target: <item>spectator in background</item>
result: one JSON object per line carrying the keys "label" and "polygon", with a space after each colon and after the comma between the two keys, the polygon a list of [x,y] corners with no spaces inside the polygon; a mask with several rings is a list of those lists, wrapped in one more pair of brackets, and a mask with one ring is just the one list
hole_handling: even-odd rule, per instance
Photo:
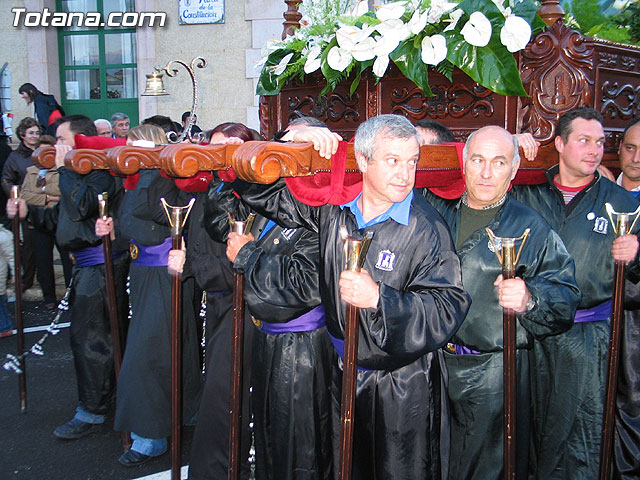
{"label": "spectator in background", "polygon": [[126,138],[128,134],[130,127],[130,119],[126,114],[119,112],[112,114],[111,121],[111,126],[114,138]]}
{"label": "spectator in background", "polygon": [[[69,251],[61,248],[56,241],[54,232],[44,230],[34,226],[31,231],[37,278],[41,288],[46,308],[51,311],[55,309],[57,300],[55,289],[55,279],[53,265],[53,245],[57,246],[63,268],[65,283],[68,287],[71,276],[73,266],[69,255]],[[35,164],[28,168],[21,190],[21,198],[25,200],[28,206],[35,206],[51,208],[57,204],[60,199],[59,174],[56,168],[49,169],[41,168]],[[37,145],[48,144],[52,145],[56,144],[56,139],[48,135],[42,135]]]}
{"label": "spectator in background", "polygon": [[[18,148],[9,155],[3,167],[1,179],[2,188],[8,199],[10,195],[11,187],[15,185],[21,187],[28,167],[34,165],[31,156],[42,134],[42,127],[35,118],[25,117],[20,122],[15,132],[20,142]],[[25,219],[21,222],[23,233],[23,240],[21,252],[22,264],[22,285],[23,291],[28,290],[33,284],[36,269],[31,234],[32,228]]]}
{"label": "spectator in background", "polygon": [[108,120],[100,118],[100,119],[95,120],[94,123],[98,132],[98,136],[112,137],[112,129],[111,124]]}
{"label": "spectator in background", "polygon": [[[197,120],[197,115],[194,114],[193,123],[191,130],[192,133],[197,133],[202,132],[202,130],[197,124],[196,126]],[[185,111],[182,115],[182,129],[186,128],[189,116],[191,115],[191,111]]]}
{"label": "spectator in background", "polygon": [[34,111],[33,115],[40,124],[44,126],[47,134],[51,135],[55,135],[56,126],[55,121],[66,114],[53,95],[45,94],[41,92],[31,83],[25,83],[19,87],[19,92],[27,104],[33,104]]}

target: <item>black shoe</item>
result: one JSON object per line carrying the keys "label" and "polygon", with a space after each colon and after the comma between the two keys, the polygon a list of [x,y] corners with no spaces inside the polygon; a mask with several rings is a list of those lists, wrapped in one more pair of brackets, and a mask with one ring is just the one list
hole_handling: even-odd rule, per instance
{"label": "black shoe", "polygon": [[55,437],[65,440],[73,440],[81,438],[90,434],[99,432],[102,429],[101,424],[94,424],[88,423],[72,418],[71,420],[55,429],[53,433]]}
{"label": "black shoe", "polygon": [[147,455],[143,454],[130,449],[119,458],[119,463],[126,467],[131,467],[141,465],[148,461],[154,457]]}

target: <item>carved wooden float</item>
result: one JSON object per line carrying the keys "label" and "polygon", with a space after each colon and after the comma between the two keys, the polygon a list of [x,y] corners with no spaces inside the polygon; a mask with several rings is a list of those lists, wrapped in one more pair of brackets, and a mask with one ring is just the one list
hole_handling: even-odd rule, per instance
{"label": "carved wooden float", "polygon": [[[127,146],[119,146],[104,150],[78,149],[69,151],[65,157],[65,167],[83,175],[94,169],[109,169],[120,175],[129,175],[137,173],[141,169],[160,169],[170,176],[177,177],[190,177],[201,171],[226,170],[231,166],[240,178],[257,183],[271,183],[281,177],[291,177],[308,176],[331,170],[332,160],[321,157],[313,147],[313,143],[291,143],[253,141],[238,145],[209,145],[177,144],[147,148]],[[456,147],[452,145],[429,145],[421,147],[418,169],[439,171],[460,169]],[[34,161],[46,168],[54,167],[55,153],[54,147],[48,146],[37,149],[33,155]],[[357,171],[356,163],[352,144],[347,144],[346,171]],[[540,170],[548,166],[541,158],[534,161],[522,161],[522,170]]]}

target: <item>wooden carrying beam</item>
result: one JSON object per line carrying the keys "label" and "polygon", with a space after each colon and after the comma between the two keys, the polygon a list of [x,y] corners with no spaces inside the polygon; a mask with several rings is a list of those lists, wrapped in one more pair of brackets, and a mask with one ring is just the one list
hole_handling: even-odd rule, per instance
{"label": "wooden carrying beam", "polygon": [[[95,169],[109,169],[120,175],[136,174],[141,169],[160,169],[172,177],[190,177],[201,171],[224,170],[232,166],[239,178],[256,183],[271,183],[282,177],[309,176],[319,172],[331,171],[332,161],[319,156],[311,143],[288,143],[257,141],[251,141],[240,145],[214,145],[178,144],[148,148],[128,146],[119,146],[104,150],[80,149],[70,151],[65,158],[65,167],[83,175]],[[455,146],[450,145],[429,145],[421,147],[418,170],[454,170],[460,168]],[[37,148],[33,155],[34,162],[45,168],[52,168],[55,164],[55,149],[51,146]],[[548,152],[531,161],[522,160],[521,169],[545,169],[557,162],[557,157]],[[348,144],[346,166],[347,171],[358,171],[352,145]]]}

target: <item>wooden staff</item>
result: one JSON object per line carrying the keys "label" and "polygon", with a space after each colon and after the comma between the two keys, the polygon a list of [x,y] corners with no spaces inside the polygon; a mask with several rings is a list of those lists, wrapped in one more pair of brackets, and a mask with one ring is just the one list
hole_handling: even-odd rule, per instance
{"label": "wooden staff", "polygon": [[[339,480],[349,480],[351,476],[353,455],[353,442],[355,407],[358,341],[358,308],[348,303],[346,309],[342,388],[341,397],[341,423],[339,469]],[[346,228],[341,228],[341,232],[345,246],[345,254],[347,261],[347,269],[356,272],[360,271],[364,263],[369,245],[373,236],[373,232],[367,232],[362,240],[356,240],[346,234]]]}
{"label": "wooden staff", "polygon": [[16,214],[12,220],[14,247],[14,274],[15,304],[15,313],[17,336],[17,357],[20,358],[20,366],[21,372],[18,379],[19,397],[19,401],[21,413],[26,413],[27,407],[26,374],[26,363],[24,358],[21,358],[24,351],[24,325],[23,320],[21,262],[20,235],[21,221],[19,211],[19,187],[15,185],[11,187],[11,198],[17,206]]}
{"label": "wooden staff", "polygon": [[[615,260],[614,265],[614,280],[612,298],[612,307],[608,353],[607,371],[600,454],[599,475],[599,480],[609,480],[611,467],[613,442],[613,434],[615,418],[616,393],[620,351],[620,342],[624,312],[625,270],[625,262]],[[605,207],[612,224],[617,237],[627,234],[632,230],[640,212],[640,207],[631,213],[616,213],[608,202]],[[630,227],[629,221],[632,216],[636,217]],[[617,222],[612,218],[617,215]]]}
{"label": "wooden staff", "polygon": [[[240,461],[239,456],[240,450],[242,398],[242,381],[243,371],[242,367],[244,332],[244,275],[234,273],[233,307],[232,342],[231,355],[232,359],[230,385],[230,416],[229,451],[228,480],[237,480],[239,476]],[[251,230],[251,228],[256,214],[251,213],[245,221],[236,221],[230,213],[229,218],[231,231],[243,235]]]}
{"label": "wooden staff", "polygon": [[[103,249],[105,261],[104,265],[105,273],[105,279],[108,303],[108,311],[110,324],[114,364],[115,379],[117,384],[122,363],[122,344],[120,336],[120,332],[117,303],[115,288],[115,278],[113,264],[111,236],[108,234],[102,236]],[[108,215],[108,195],[106,191],[98,195],[99,214],[103,220],[107,221]],[[128,432],[122,432],[122,438],[123,450],[127,451],[131,445],[130,437]]]}
{"label": "wooden staff", "polygon": [[[503,386],[504,407],[503,412],[504,426],[503,453],[504,472],[503,479],[508,480],[516,480],[517,466],[516,417],[517,390],[516,383],[517,364],[516,349],[516,319],[515,310],[508,308],[503,308]],[[530,230],[526,229],[522,236],[517,238],[504,238],[496,237],[490,228],[486,228],[487,232],[496,254],[502,266],[502,275],[504,280],[515,278],[516,267],[522,250],[526,242]],[[515,248],[517,240],[523,240],[517,254]]]}
{"label": "wooden staff", "polygon": [[[181,458],[181,395],[182,391],[181,378],[181,299],[181,274],[176,272],[172,279],[172,295],[171,344],[171,467],[171,480],[180,480]],[[182,207],[171,206],[166,203],[165,198],[160,198],[171,227],[172,249],[179,251],[182,247],[182,229],[196,198],[192,198],[187,206]]]}

